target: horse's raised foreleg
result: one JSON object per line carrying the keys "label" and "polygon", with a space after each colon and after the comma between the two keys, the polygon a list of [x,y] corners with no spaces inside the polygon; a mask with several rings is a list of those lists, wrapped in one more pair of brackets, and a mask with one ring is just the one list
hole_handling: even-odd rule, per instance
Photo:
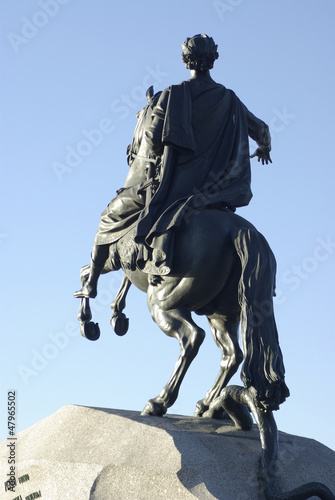
{"label": "horse's raised foreleg", "polygon": [[124,273],[122,282],[117,294],[111,305],[112,315],[110,323],[114,330],[117,335],[122,336],[127,333],[129,325],[129,320],[122,311],[126,305],[126,297],[129,289],[132,283]]}
{"label": "horse's raised foreleg", "polygon": [[[239,313],[228,319],[220,315],[216,314],[208,318],[211,330],[215,342],[222,352],[222,356],[220,364],[220,369],[213,386],[209,389],[204,398],[197,403],[194,416],[201,417],[208,409],[210,405],[219,395],[222,390],[228,383],[237,370],[243,359],[243,355],[238,343],[239,317]],[[219,418],[223,415],[221,407],[218,412],[212,414],[212,418]]]}
{"label": "horse's raised foreleg", "polygon": [[154,304],[149,302],[149,308],[153,318],[156,323],[168,336],[176,338],[179,342],[180,346],[180,353],[172,374],[168,382],[156,398],[149,400],[141,415],[153,415],[160,416],[164,415],[169,407],[173,405],[177,398],[180,386],[190,364],[197,354],[200,346],[204,340],[205,332],[195,324],[189,311],[185,309],[177,309],[166,311],[162,310],[159,306],[159,302]]}
{"label": "horse's raised foreleg", "polygon": [[[79,311],[77,316],[80,323],[80,332],[82,336],[92,341],[97,340],[100,336],[100,329],[98,324],[91,321],[92,315],[88,298],[81,298],[81,302]],[[90,266],[89,265],[82,267],[80,274],[82,288],[84,286],[89,276],[90,272]]]}
{"label": "horse's raised foreleg", "polygon": [[[80,308],[78,314],[78,320],[82,323],[88,322],[92,319],[92,315],[89,303],[89,299],[83,298],[81,300]],[[89,276],[90,271],[90,267],[91,266],[87,265],[80,269],[80,274],[81,286],[83,287],[85,284]]]}

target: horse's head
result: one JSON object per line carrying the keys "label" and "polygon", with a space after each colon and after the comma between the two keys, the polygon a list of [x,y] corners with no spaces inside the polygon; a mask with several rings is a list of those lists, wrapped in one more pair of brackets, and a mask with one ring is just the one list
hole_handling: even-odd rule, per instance
{"label": "horse's head", "polygon": [[161,94],[161,91],[154,94],[153,86],[148,88],[146,94],[147,104],[142,110],[137,113],[137,124],[134,132],[132,144],[129,145],[127,149],[127,161],[130,166],[136,157],[136,155],[140,155],[144,157],[151,157],[152,153],[152,150],[150,146],[145,140],[145,131],[150,127],[152,119],[152,113],[156,105]]}

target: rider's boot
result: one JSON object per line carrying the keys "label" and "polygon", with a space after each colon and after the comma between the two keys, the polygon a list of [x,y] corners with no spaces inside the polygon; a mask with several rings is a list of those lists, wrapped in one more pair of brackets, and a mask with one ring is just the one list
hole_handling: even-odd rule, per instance
{"label": "rider's boot", "polygon": [[97,286],[98,280],[108,258],[109,254],[109,245],[108,244],[104,245],[94,245],[92,250],[91,259],[88,278],[80,290],[74,293],[73,296],[76,298],[95,298],[97,294]]}

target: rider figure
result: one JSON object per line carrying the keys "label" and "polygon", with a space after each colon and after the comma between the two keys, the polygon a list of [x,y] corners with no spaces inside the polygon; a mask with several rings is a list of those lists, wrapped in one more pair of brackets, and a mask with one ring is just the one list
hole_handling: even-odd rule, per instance
{"label": "rider figure", "polygon": [[127,149],[127,162],[130,168],[124,186],[117,191],[117,196],[110,202],[105,210],[101,213],[99,226],[94,240],[88,278],[79,291],[74,293],[74,297],[81,298],[95,298],[97,294],[97,285],[98,279],[104,268],[107,261],[109,261],[110,270],[117,270],[121,267],[116,255],[110,252],[110,245],[116,242],[129,231],[137,221],[139,214],[144,208],[148,194],[146,187],[156,181],[156,169],[160,159],[156,154],[152,153],[145,160],[139,155],[146,121],[151,121],[151,115],[161,93],[153,94],[153,86],[147,90],[146,96],[148,104],[137,114],[137,123],[134,133],[132,142]]}
{"label": "rider figure", "polygon": [[163,91],[153,111],[153,121],[146,133],[147,140],[151,143],[152,150],[157,154],[162,155],[162,161],[159,186],[151,203],[147,205],[140,215],[135,238],[136,243],[145,245],[151,258],[150,263],[137,259],[137,268],[155,275],[165,275],[170,273],[173,257],[174,239],[178,228],[202,209],[209,208],[234,210],[248,204],[252,196],[249,148],[249,136],[257,142],[258,147],[252,157],[256,157],[264,164],[270,162],[271,139],[268,126],[252,114],[232,91],[217,83],[210,77],[210,70],[218,57],[217,46],[212,39],[206,35],[197,35],[184,41],[182,59],[191,73],[191,79],[169,87]]}
{"label": "rider figure", "polygon": [[[151,125],[145,132],[146,140],[151,145],[153,158],[162,158],[160,182],[152,203],[137,186],[126,186],[102,214],[92,253],[88,279],[80,291],[75,293],[75,297],[92,298],[96,296],[98,279],[109,256],[109,246],[123,235],[123,229],[137,221],[135,241],[148,249],[147,253],[155,263],[146,267],[147,263],[137,261],[138,268],[156,274],[168,274],[170,270],[174,231],[192,212],[208,207],[235,209],[248,204],[252,196],[250,185],[250,159],[256,156],[262,164],[270,162],[271,139],[268,126],[250,112],[232,91],[217,83],[210,77],[210,70],[218,57],[217,46],[208,35],[197,35],[186,40],[183,45],[182,60],[190,71],[190,79],[165,89],[145,111],[152,113]],[[255,140],[258,147],[253,155],[249,157],[248,136]],[[113,261],[111,269],[118,269],[120,264]]]}

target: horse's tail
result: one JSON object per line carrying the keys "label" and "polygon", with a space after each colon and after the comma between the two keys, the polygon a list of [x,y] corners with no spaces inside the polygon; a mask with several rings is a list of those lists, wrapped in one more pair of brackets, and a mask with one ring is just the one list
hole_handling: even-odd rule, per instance
{"label": "horse's tail", "polygon": [[235,248],[241,261],[242,270],[238,294],[242,311],[241,320],[241,332],[244,356],[244,361],[241,373],[241,378],[246,388],[256,391],[256,399],[260,407],[266,410],[273,410],[278,409],[280,404],[289,396],[289,391],[285,383],[285,372],[273,310],[273,298],[275,290],[276,261],[273,253],[264,237],[256,229],[244,228],[236,230],[233,236]]}

